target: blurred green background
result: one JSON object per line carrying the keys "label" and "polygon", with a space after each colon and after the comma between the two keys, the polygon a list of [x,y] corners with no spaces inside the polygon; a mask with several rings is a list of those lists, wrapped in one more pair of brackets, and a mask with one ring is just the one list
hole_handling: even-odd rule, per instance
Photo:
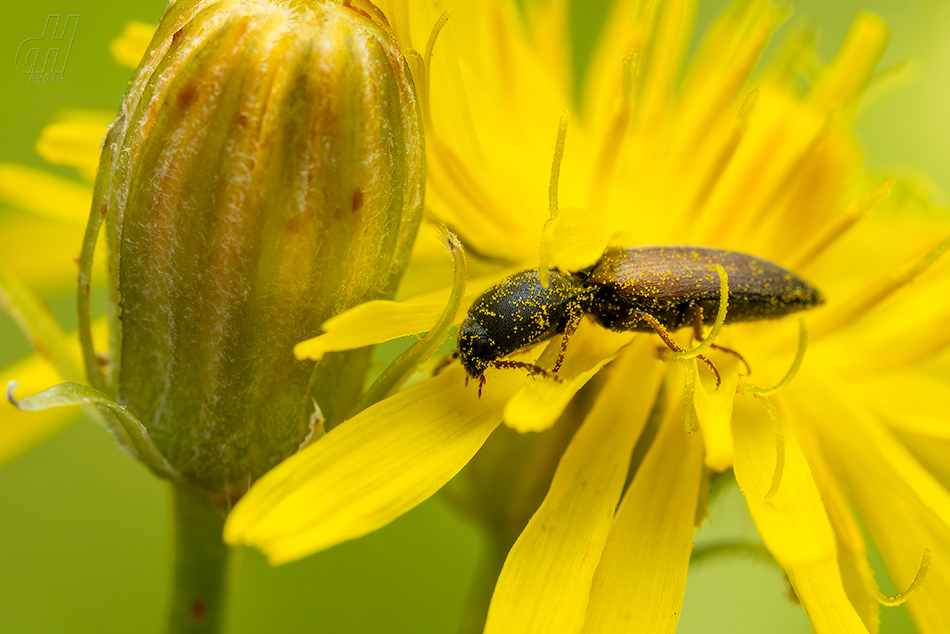
{"label": "blurred green background", "polygon": [[[85,419],[0,469],[0,633],[161,633],[170,573],[170,527],[166,487],[120,450],[103,430]],[[456,632],[483,542],[478,531],[437,497],[375,534],[278,569],[270,568],[258,553],[246,550],[239,556],[229,618],[229,633],[274,632]],[[37,0],[5,4],[0,32],[0,161],[32,165],[71,177],[70,169],[50,167],[32,150],[40,131],[59,109],[76,108],[116,109],[130,72],[112,61],[107,45],[128,20],[157,21],[165,4],[160,0]],[[788,25],[804,21],[819,27],[819,52],[828,60],[841,43],[854,16],[867,9],[882,15],[892,28],[892,39],[879,70],[909,61],[905,86],[875,97],[856,125],[871,170],[915,178],[940,203],[950,188],[950,114],[950,4],[944,1],[802,0],[792,3]],[[754,560],[713,561],[691,568],[679,633],[810,632],[803,610],[788,599],[782,571]],[[48,14],[81,15],[62,84],[32,85],[13,63],[22,40],[41,35]],[[697,536],[700,541],[724,537],[755,537],[755,529],[734,486],[713,505],[711,522]],[[574,10],[579,58],[586,56],[607,7],[606,0],[578,1]],[[0,368],[21,357],[30,349],[6,315],[0,313]],[[882,633],[914,632],[902,608],[882,610]],[[70,288],[50,303],[67,328],[74,326]],[[697,33],[701,33],[727,2],[700,1]]]}

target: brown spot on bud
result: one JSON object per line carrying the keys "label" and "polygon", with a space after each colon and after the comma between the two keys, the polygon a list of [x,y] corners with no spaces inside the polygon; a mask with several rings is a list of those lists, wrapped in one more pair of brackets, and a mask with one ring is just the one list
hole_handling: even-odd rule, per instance
{"label": "brown spot on bud", "polygon": [[207,603],[203,598],[198,598],[191,602],[189,606],[189,618],[192,622],[199,623],[203,622],[207,619],[209,610]]}
{"label": "brown spot on bud", "polygon": [[198,95],[198,89],[196,81],[188,81],[176,95],[176,100],[178,107],[184,110],[189,108],[195,101]]}
{"label": "brown spot on bud", "polygon": [[352,203],[352,209],[354,212],[358,211],[362,208],[363,204],[363,193],[361,188],[357,187],[353,192]]}

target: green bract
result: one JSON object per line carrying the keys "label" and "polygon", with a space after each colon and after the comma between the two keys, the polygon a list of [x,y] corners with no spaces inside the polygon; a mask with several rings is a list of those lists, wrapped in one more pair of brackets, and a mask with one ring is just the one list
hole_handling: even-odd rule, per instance
{"label": "green bract", "polygon": [[[424,144],[415,92],[401,52],[381,14],[370,5],[325,1],[282,3],[250,0],[227,2],[173,2],[166,11],[105,141],[82,259],[79,302],[87,370],[93,387],[110,395],[140,421],[181,482],[195,485],[214,499],[234,499],[266,471],[297,450],[311,432],[315,403],[342,415],[361,389],[367,354],[324,359],[319,365],[293,359],[293,344],[317,335],[324,320],[363,301],[392,296],[405,265],[421,216],[424,185]],[[91,344],[88,303],[92,252],[103,220],[106,224],[112,329],[109,355],[97,356]]]}

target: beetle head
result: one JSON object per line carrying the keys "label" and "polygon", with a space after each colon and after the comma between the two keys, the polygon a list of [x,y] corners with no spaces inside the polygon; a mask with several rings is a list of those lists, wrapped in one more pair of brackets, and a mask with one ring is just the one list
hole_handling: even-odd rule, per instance
{"label": "beetle head", "polygon": [[457,349],[456,353],[469,376],[473,378],[480,378],[489,364],[499,356],[499,351],[481,324],[469,314],[463,322],[458,331],[457,340]]}

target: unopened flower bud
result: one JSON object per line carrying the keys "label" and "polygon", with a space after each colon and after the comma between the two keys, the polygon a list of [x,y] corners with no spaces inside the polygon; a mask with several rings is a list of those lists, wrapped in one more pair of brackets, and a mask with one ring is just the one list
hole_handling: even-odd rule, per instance
{"label": "unopened flower bud", "polygon": [[316,335],[326,318],[364,301],[392,296],[406,263],[421,216],[424,182],[424,148],[417,101],[405,61],[381,13],[368,3],[319,0],[280,1],[172,1],[131,84],[104,147],[91,223],[106,218],[114,316],[111,357],[102,384],[143,423],[156,446],[182,478],[208,493],[234,496],[292,452],[307,438],[314,409],[313,363],[293,359],[292,345]]}

